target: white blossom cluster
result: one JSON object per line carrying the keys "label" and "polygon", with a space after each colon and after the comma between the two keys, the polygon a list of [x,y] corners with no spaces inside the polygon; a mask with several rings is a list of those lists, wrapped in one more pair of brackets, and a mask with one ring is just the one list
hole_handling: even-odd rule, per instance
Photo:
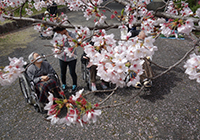
{"label": "white blossom cluster", "polygon": [[25,60],[24,62],[22,57],[18,58],[20,59],[13,57],[15,58],[11,58],[9,57],[10,64],[7,66],[2,70],[0,70],[0,84],[3,86],[12,84],[22,73],[25,70],[23,66],[26,64]]}
{"label": "white blossom cluster", "polygon": [[[80,124],[82,126],[86,123],[91,123],[91,122],[95,123],[97,120],[97,116],[100,116],[101,114],[101,110],[93,110],[95,109],[87,110],[81,117],[79,111],[78,112],[77,108],[73,108],[73,105],[71,104],[68,105],[72,107],[69,107],[68,110],[66,117],[60,118],[55,114],[53,114],[54,111],[57,104],[54,105],[54,99],[53,94],[49,92],[49,95],[51,96],[48,97],[49,103],[43,108],[49,112],[47,113],[48,117],[47,120],[50,120],[51,122],[51,124],[65,124],[69,126],[73,124]],[[72,99],[71,97],[72,102],[76,102],[79,97],[80,99],[80,95],[81,96],[84,89],[77,91],[76,94],[77,95],[72,95]]]}
{"label": "white blossom cluster", "polygon": [[[148,56],[152,56],[157,49],[157,47],[153,45],[154,40],[151,36],[146,38],[145,38],[144,42],[138,40],[138,37],[133,38],[126,41],[122,41],[116,42],[116,41],[113,34],[106,34],[105,30],[102,30],[102,31],[101,35],[97,35],[92,37],[92,42],[94,42],[94,45],[88,44],[85,45],[84,50],[89,58],[90,58],[90,62],[94,65],[97,65],[97,75],[101,77],[104,81],[109,81],[115,84],[120,87],[123,87],[126,83],[125,84],[125,79],[127,75],[130,71],[133,71],[136,75],[126,84],[129,85],[127,86],[134,85],[140,80],[140,76],[143,72],[142,65],[144,62],[143,58]],[[131,65],[127,66],[127,64],[128,63]]]}
{"label": "white blossom cluster", "polygon": [[197,82],[200,83],[200,56],[193,53],[193,54],[190,55],[190,59],[187,60],[184,66],[185,69],[186,67],[186,69],[185,73],[189,75],[189,79],[194,80],[195,78]]}

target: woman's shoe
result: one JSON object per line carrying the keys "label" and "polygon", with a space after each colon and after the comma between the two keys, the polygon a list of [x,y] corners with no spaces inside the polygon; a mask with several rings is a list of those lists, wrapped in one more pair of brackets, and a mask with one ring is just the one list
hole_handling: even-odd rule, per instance
{"label": "woman's shoe", "polygon": [[67,86],[68,85],[64,84],[62,86],[62,90],[65,90]]}
{"label": "woman's shoe", "polygon": [[77,85],[73,85],[72,87],[72,91],[76,91],[77,89]]}
{"label": "woman's shoe", "polygon": [[92,85],[91,87],[91,91],[96,91],[97,89],[95,85]]}

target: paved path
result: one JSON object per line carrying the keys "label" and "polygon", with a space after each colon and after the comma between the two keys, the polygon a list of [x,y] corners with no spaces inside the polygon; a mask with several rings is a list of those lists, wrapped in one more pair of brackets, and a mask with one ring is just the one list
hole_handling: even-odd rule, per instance
{"label": "paved path", "polygon": [[[196,140],[200,140],[200,88],[199,84],[194,81],[190,81],[184,73],[183,62],[178,67],[172,70],[172,71],[153,81],[153,87],[150,89],[142,92],[141,95],[134,99],[127,105],[109,109],[105,109],[96,124],[89,124],[84,127],[77,125],[70,126],[60,125],[52,125],[43,119],[45,115],[35,112],[32,106],[26,104],[21,93],[18,81],[7,87],[0,87],[0,120],[1,128],[0,133],[1,139],[9,140],[14,139],[35,139],[39,140],[50,139],[56,140],[93,139],[134,139],[138,140],[143,139],[156,139],[160,140],[165,139],[179,140],[181,139],[188,140],[192,139]],[[191,45],[188,39],[181,41],[165,39],[158,39],[155,44],[159,49],[154,56],[153,60],[156,62],[165,66],[169,66],[173,64],[183,56],[187,50],[189,50]],[[13,52],[8,52],[8,55],[0,55],[0,65],[7,65],[8,63],[7,57],[19,57],[23,55],[26,61],[28,55],[33,51],[46,54],[51,53],[51,49],[43,46],[49,44],[49,40],[41,40],[31,26],[30,28],[16,34],[19,35],[27,31],[31,34],[24,36],[24,41],[29,35],[34,39],[30,42],[26,42],[25,48],[20,48],[21,44],[17,44]],[[115,94],[104,104],[115,104],[127,100],[138,91],[133,88],[123,88],[117,90]],[[98,93],[87,96],[87,99],[93,103],[103,100],[108,94],[106,93]],[[80,63],[80,59],[77,64],[78,84],[79,88],[86,88],[86,85],[81,78]],[[59,75],[59,69],[58,60],[52,57],[51,56],[48,60]],[[74,22],[82,20],[76,18],[79,16],[72,13],[68,13],[70,18],[74,18]],[[162,70],[154,66],[152,67],[156,74],[160,73]],[[12,44],[6,43],[4,47],[9,48]],[[82,54],[82,49],[78,48],[78,53]],[[118,38],[119,31],[114,31],[114,32]],[[71,83],[71,78],[70,77],[68,83],[69,87]],[[82,23],[87,23],[83,19]]]}

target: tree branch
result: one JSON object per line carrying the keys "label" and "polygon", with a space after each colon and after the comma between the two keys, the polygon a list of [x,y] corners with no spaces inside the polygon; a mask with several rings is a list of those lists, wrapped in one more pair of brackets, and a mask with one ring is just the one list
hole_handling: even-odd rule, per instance
{"label": "tree branch", "polygon": [[200,39],[198,39],[190,50],[187,52],[186,53],[181,59],[171,66],[166,70],[158,75],[151,78],[149,79],[155,79],[163,75],[164,74],[165,74],[170,71],[170,70],[178,65],[185,59],[186,59],[187,56],[193,51],[194,51],[195,46],[197,45]]}
{"label": "tree branch", "polygon": [[[6,15],[2,16],[5,18],[14,20],[19,21],[30,21],[34,23],[42,23],[47,25],[67,28],[71,28],[73,29],[76,27],[74,26],[81,27],[81,25],[72,25],[64,24],[60,25],[59,23],[56,23],[45,21],[38,19],[31,18],[19,17],[15,17]],[[110,29],[108,28],[117,29],[120,25],[121,27],[121,23],[114,23],[112,24],[107,25],[93,26],[89,26],[87,27],[91,30],[96,29]],[[200,26],[194,26],[194,29],[192,30],[196,31],[200,31]],[[133,23],[133,26],[140,26],[141,24],[141,22],[137,22]],[[128,27],[128,24],[127,25]]]}
{"label": "tree branch", "polygon": [[22,17],[22,10],[25,4],[28,0],[27,0],[21,5],[20,9],[19,14],[20,12],[20,17]]}
{"label": "tree branch", "polygon": [[[191,19],[195,22],[194,23],[198,24],[198,23],[200,20],[199,18],[189,17],[178,16],[176,15],[168,14],[164,12],[160,12],[156,11],[157,12],[153,12],[154,15],[158,17],[170,18],[175,19],[183,19],[184,20]],[[123,5],[127,5],[129,3],[123,0],[114,0],[117,2]],[[199,28],[198,27],[194,27],[197,28],[195,29],[199,31]]]}
{"label": "tree branch", "polygon": [[129,98],[130,99],[124,102],[112,105],[110,105],[99,107],[94,107],[94,109],[99,109],[110,108],[119,106],[129,103],[129,102],[140,94],[144,88],[144,86],[142,86],[138,93],[135,95],[133,95]]}
{"label": "tree branch", "polygon": [[[40,23],[52,26],[57,26],[67,28],[75,28],[75,26],[81,27],[81,25],[73,25],[65,24],[59,25],[61,24],[57,23],[46,21],[39,19],[30,18],[22,17],[15,17],[6,15],[2,16],[5,18],[14,20],[19,21],[29,21],[35,23]],[[111,27],[113,28],[117,28],[122,24],[120,23],[114,23],[112,24],[107,25],[93,26],[89,26],[87,27],[91,30],[94,29],[106,29]],[[141,22],[136,22],[132,25],[135,26],[140,26]]]}
{"label": "tree branch", "polygon": [[108,92],[112,92],[116,90],[117,90],[118,87],[113,88],[115,89],[107,90],[99,90],[87,92],[87,93],[81,96],[86,96],[92,93],[101,93]]}
{"label": "tree branch", "polygon": [[107,96],[104,100],[97,104],[99,104],[100,105],[110,98],[115,92],[117,89],[117,87],[116,87],[109,96]]}
{"label": "tree branch", "polygon": [[189,17],[188,16],[186,17],[174,15],[163,12],[157,12],[155,13],[154,11],[155,15],[155,16],[160,17],[168,18],[175,19],[182,19],[183,20],[192,19],[194,23],[198,24],[198,23],[200,20],[199,18]]}

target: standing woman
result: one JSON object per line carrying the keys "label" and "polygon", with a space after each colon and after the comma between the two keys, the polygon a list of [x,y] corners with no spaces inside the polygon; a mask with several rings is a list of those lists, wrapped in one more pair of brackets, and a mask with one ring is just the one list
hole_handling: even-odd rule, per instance
{"label": "standing woman", "polygon": [[[76,65],[77,60],[76,55],[76,50],[69,45],[68,40],[72,40],[75,39],[75,34],[72,34],[74,33],[68,31],[64,28],[60,27],[57,27],[53,29],[53,31],[59,34],[66,35],[66,37],[67,37],[63,47],[66,47],[71,48],[70,50],[74,51],[74,56],[70,57],[66,55],[68,54],[66,52],[62,52],[58,57],[60,65],[61,73],[61,80],[63,84],[62,83],[62,88],[64,91],[67,87],[66,82],[66,78],[67,66],[69,66],[70,75],[71,75],[73,83],[72,87],[72,91],[76,91],[77,87],[77,82]],[[56,37],[56,34],[55,35]]]}

